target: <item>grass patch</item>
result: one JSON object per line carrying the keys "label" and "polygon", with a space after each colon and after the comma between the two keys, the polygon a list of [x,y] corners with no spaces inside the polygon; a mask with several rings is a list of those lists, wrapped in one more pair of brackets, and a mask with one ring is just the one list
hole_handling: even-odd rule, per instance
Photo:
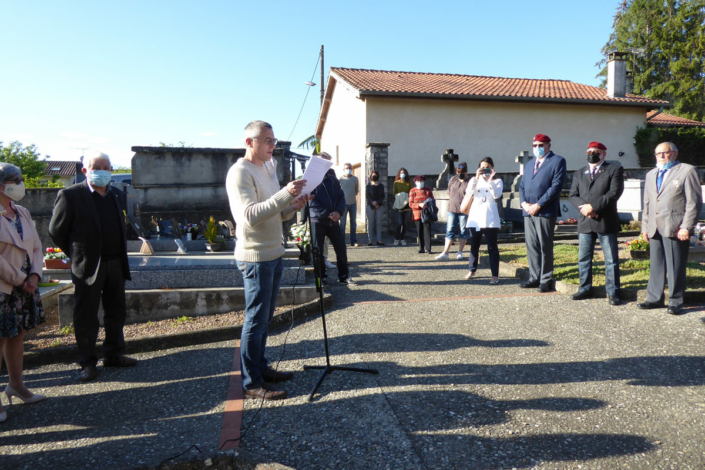
{"label": "grass patch", "polygon": [[70,335],[74,334],[75,330],[74,329],[73,323],[71,323],[71,324],[62,328],[61,327],[60,333],[63,335]]}
{"label": "grass patch", "polygon": [[[620,283],[622,288],[645,289],[648,283],[650,264],[650,260],[632,260],[626,250],[620,248]],[[579,246],[555,244],[554,249],[554,278],[570,284],[579,284],[578,256]],[[525,246],[513,246],[500,249],[500,260],[516,266],[528,267],[526,252]],[[705,266],[701,263],[690,261],[687,265],[687,288],[705,288]],[[597,246],[593,262],[593,286],[605,286],[604,261],[601,249]]]}
{"label": "grass patch", "polygon": [[178,324],[182,324],[195,321],[195,319],[191,317],[185,316],[180,317],[176,318],[176,323]]}

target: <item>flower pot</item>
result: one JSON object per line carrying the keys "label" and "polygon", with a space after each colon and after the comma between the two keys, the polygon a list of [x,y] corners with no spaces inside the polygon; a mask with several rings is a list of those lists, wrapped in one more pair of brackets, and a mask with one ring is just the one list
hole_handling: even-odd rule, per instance
{"label": "flower pot", "polygon": [[226,243],[222,242],[223,243],[206,243],[206,247],[208,251],[214,252],[218,252],[223,251],[226,249]]}
{"label": "flower pot", "polygon": [[649,251],[647,250],[630,250],[630,255],[632,259],[637,259],[641,260],[645,259],[649,259],[650,255]]}
{"label": "flower pot", "polygon": [[65,259],[44,259],[45,269],[71,269],[71,261],[67,258]]}
{"label": "flower pot", "polygon": [[311,248],[311,244],[304,246],[297,245],[298,249],[299,247],[300,253],[299,260],[301,265],[310,265],[312,261]]}

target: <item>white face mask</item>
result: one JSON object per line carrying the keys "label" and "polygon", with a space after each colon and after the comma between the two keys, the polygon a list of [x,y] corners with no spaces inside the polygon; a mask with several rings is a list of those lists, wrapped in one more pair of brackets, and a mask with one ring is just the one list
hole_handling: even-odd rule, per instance
{"label": "white face mask", "polygon": [[20,201],[25,195],[25,185],[23,180],[20,184],[15,184],[5,185],[4,194],[11,199],[16,202]]}
{"label": "white face mask", "polygon": [[423,182],[420,181],[415,183],[417,188],[420,189],[424,188],[424,182]]}

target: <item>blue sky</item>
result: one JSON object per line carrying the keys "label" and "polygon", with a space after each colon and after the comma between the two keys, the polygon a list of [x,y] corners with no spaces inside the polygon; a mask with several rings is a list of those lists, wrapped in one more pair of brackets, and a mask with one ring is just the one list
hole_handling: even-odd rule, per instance
{"label": "blue sky", "polygon": [[320,71],[315,71],[314,82],[295,132],[291,133],[308,87],[321,44],[325,45],[325,67],[344,67],[424,72],[439,72],[506,77],[563,79],[598,86],[596,62],[608,37],[618,0],[596,0],[589,2],[543,1],[336,1],[128,1],[0,1],[0,56],[3,66],[0,75],[0,141],[37,145],[40,152],[58,160],[77,160],[81,154],[80,146],[107,152],[116,165],[129,166],[132,146],[182,142],[195,147],[242,147],[242,130],[253,118],[270,121],[278,138],[297,144],[313,133],[318,114]]}

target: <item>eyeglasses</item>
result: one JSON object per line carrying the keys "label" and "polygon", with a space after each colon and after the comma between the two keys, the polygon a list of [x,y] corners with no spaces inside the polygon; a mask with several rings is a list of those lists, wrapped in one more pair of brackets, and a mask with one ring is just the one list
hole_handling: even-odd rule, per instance
{"label": "eyeglasses", "polygon": [[545,148],[543,147],[547,144],[533,144],[533,148]]}
{"label": "eyeglasses", "polygon": [[[278,142],[278,139],[275,139],[268,138],[264,139],[265,144],[269,146],[276,146]],[[260,140],[257,138],[253,138],[253,140]]]}
{"label": "eyeglasses", "polygon": [[15,179],[8,180],[4,181],[7,183],[8,182],[13,182],[18,185],[25,181],[24,177],[19,177]]}
{"label": "eyeglasses", "polygon": [[657,157],[664,156],[673,153],[673,151],[666,151],[664,152],[656,152],[655,155]]}

